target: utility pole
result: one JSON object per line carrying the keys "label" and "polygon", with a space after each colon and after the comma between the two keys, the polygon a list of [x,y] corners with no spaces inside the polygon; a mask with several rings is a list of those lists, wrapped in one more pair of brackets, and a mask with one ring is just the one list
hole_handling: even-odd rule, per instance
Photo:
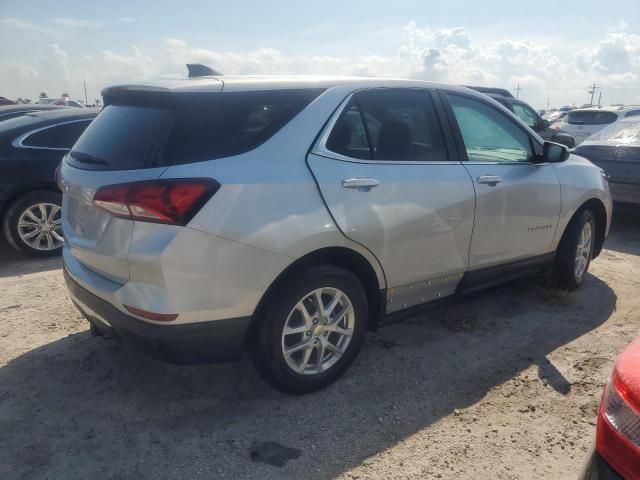
{"label": "utility pole", "polygon": [[602,91],[603,90],[600,90],[598,101],[598,106],[600,109],[601,105]]}
{"label": "utility pole", "polygon": [[521,89],[519,84],[518,82],[516,89],[516,98],[519,99],[519,92]]}
{"label": "utility pole", "polygon": [[549,111],[550,107],[550,89],[548,86],[547,91],[547,112]]}
{"label": "utility pole", "polygon": [[597,89],[599,88],[595,82],[594,83],[592,87],[589,91],[588,93],[592,94],[591,95],[590,105],[594,105],[593,104],[594,95]]}
{"label": "utility pole", "polygon": [[88,100],[86,86],[86,80],[83,80],[84,91],[85,97],[85,107],[88,103]]}

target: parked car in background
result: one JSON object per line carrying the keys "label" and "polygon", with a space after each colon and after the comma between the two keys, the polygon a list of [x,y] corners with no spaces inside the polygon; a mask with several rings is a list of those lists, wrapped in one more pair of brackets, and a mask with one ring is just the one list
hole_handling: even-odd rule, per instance
{"label": "parked car in background", "polygon": [[565,119],[552,125],[552,127],[568,133],[572,135],[578,145],[591,135],[601,130],[605,127],[622,119],[640,115],[640,106],[615,106],[613,107],[578,109],[570,111]]}
{"label": "parked car in background", "polygon": [[56,110],[64,109],[64,106],[45,105],[35,104],[24,104],[18,105],[4,106],[0,107],[0,122],[24,115],[30,113],[41,111]]}
{"label": "parked car in background", "polygon": [[503,97],[510,98],[514,98],[512,94],[507,89],[501,88],[492,87],[470,86],[464,86],[466,87],[482,93],[489,94],[499,95]]}
{"label": "parked car in background", "polygon": [[640,205],[640,116],[633,116],[617,122],[591,136],[575,149],[574,153],[588,159],[604,170],[608,177],[612,196],[615,202]]}
{"label": "parked car in background", "polygon": [[608,187],[599,168],[554,143],[543,142],[526,124],[482,94],[460,87],[410,80],[223,77],[206,77],[106,88],[103,93],[105,107],[62,161],[58,182],[63,191],[64,271],[71,297],[97,334],[118,337],[160,358],[179,363],[197,363],[238,359],[246,348],[264,377],[282,391],[302,393],[320,389],[340,377],[354,360],[369,329],[375,329],[383,319],[439,299],[503,282],[532,271],[551,269],[562,288],[575,289],[583,282],[591,260],[600,252],[609,227],[612,207]]}
{"label": "parked car in background", "polygon": [[550,128],[550,123],[544,119],[530,106],[524,101],[493,94],[487,94],[492,98],[500,103],[516,115],[544,139],[567,146],[569,148],[573,148],[575,144],[574,138],[569,134],[558,129]]}
{"label": "parked car in background", "polygon": [[97,114],[99,110],[91,109],[76,109],[61,107],[48,110],[28,113],[15,118],[0,122],[0,220],[3,232],[11,246],[23,253],[33,256],[40,256],[56,254],[60,252],[63,242],[61,219],[61,194],[56,184],[55,172],[62,158]]}
{"label": "parked car in background", "polygon": [[5,97],[0,96],[0,106],[15,105],[16,105],[16,102]]}
{"label": "parked car in background", "polygon": [[51,105],[55,105],[72,107],[79,108],[85,108],[85,106],[79,102],[71,99],[67,97],[62,97],[49,103]]}
{"label": "parked car in background", "polygon": [[594,448],[580,476],[580,480],[640,480],[640,337],[625,349],[617,359],[610,378],[604,390],[598,413]]}

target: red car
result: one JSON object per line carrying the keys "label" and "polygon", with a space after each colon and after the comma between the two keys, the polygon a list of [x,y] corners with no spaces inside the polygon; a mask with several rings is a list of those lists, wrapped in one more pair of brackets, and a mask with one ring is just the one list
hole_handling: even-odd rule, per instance
{"label": "red car", "polygon": [[640,480],[640,337],[628,346],[618,358],[609,381],[606,386],[601,402],[597,420],[595,449],[582,474],[581,480],[598,480],[609,479]]}

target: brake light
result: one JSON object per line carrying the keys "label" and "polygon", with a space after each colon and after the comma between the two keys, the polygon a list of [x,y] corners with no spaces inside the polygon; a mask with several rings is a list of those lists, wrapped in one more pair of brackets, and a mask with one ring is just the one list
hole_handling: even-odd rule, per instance
{"label": "brake light", "polygon": [[219,183],[212,179],[162,179],[156,180],[135,182],[105,186],[98,189],[93,198],[93,204],[117,217],[149,222],[182,225],[186,225],[206,202],[212,197],[219,188]]}
{"label": "brake light", "polygon": [[627,480],[640,480],[640,338],[631,344],[620,356],[617,361],[611,379],[605,389],[599,411],[596,435],[596,449],[609,465]]}

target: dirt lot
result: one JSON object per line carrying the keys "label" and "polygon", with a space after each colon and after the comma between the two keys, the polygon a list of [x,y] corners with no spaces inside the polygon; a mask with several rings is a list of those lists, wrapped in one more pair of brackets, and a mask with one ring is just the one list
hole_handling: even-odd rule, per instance
{"label": "dirt lot", "polygon": [[[597,403],[616,353],[640,332],[640,215],[618,211],[604,254],[594,263],[585,285],[572,295],[547,289],[539,281],[529,280],[502,287],[384,329],[369,337],[361,355],[344,379],[323,392],[295,399],[273,391],[258,378],[248,361],[218,366],[176,367],[159,363],[108,340],[94,339],[67,297],[58,260],[37,261],[20,259],[0,246],[0,478],[116,478],[349,478],[554,479],[575,478],[591,443]],[[300,451],[300,456],[279,467],[251,460],[253,442],[271,441]]]}

